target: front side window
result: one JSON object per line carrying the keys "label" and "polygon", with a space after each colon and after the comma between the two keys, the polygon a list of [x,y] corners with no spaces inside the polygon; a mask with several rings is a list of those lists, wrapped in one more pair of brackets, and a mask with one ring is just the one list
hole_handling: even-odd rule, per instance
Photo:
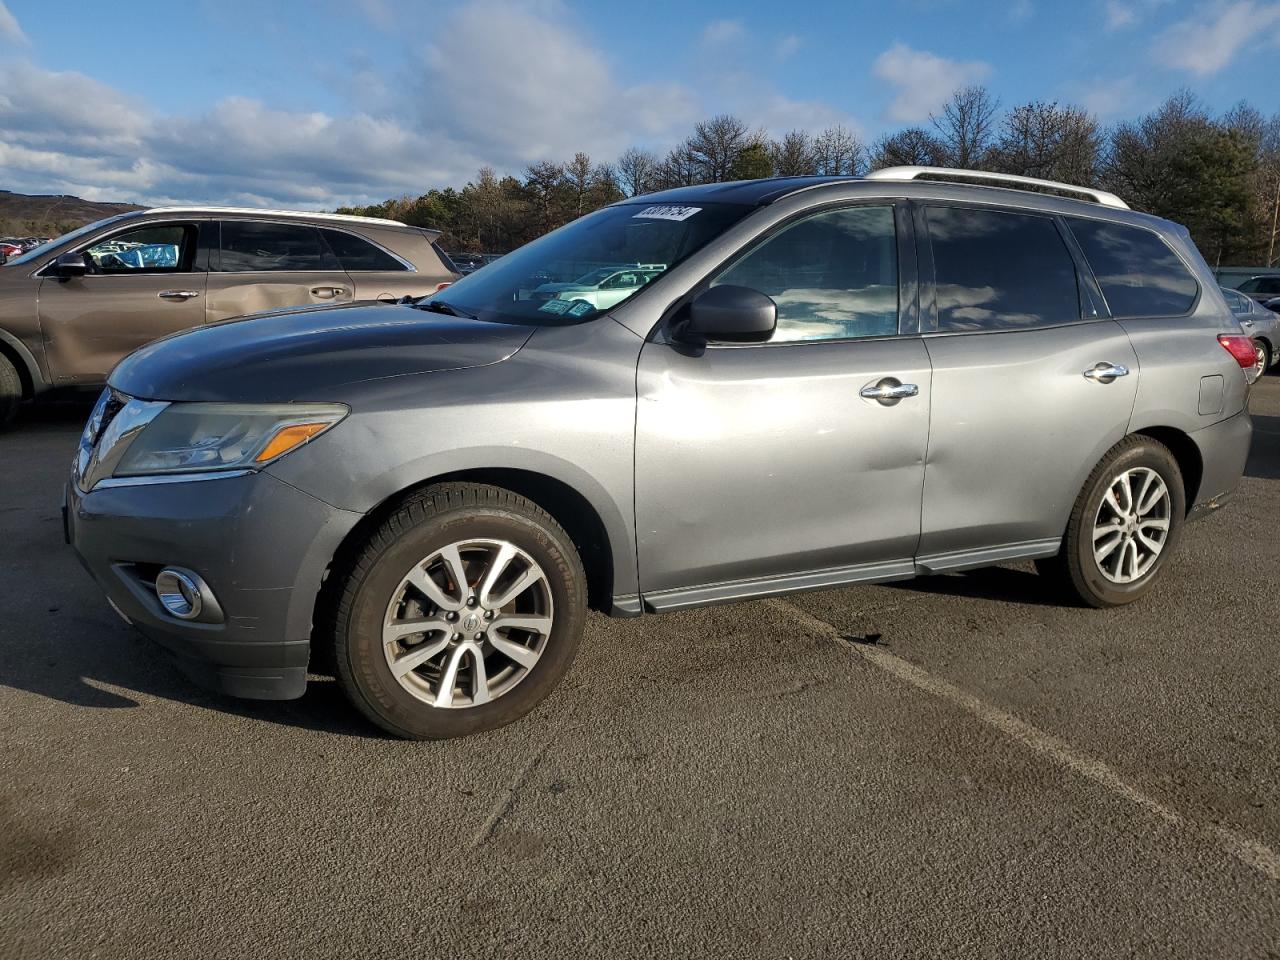
{"label": "front side window", "polygon": [[228,220],[221,223],[221,246],[217,269],[221,272],[277,272],[339,270],[337,260],[322,240],[319,229],[308,225],[244,220]]}
{"label": "front side window", "polygon": [[341,230],[331,229],[320,229],[329,248],[338,259],[343,269],[347,271],[405,271],[408,267],[381,248],[362,238]]}
{"label": "front side window", "polygon": [[1280,277],[1259,277],[1250,280],[1240,285],[1239,290],[1249,294],[1280,295]]}
{"label": "front side window", "polygon": [[86,249],[85,254],[91,271],[96,274],[159,273],[189,271],[195,248],[195,228],[189,225],[173,224],[153,224],[115,235]]}
{"label": "front side window", "polygon": [[1081,320],[1079,287],[1074,262],[1053,218],[1015,212],[940,206],[926,208],[928,230],[934,258],[938,331],[963,332],[1025,329]]}
{"label": "front side window", "polygon": [[420,305],[424,309],[459,313],[488,321],[542,324],[565,324],[590,320],[631,298],[671,268],[699,250],[756,208],[741,204],[706,202],[695,205],[655,204],[639,202],[608,206],[546,235],[462,278]]}
{"label": "front side window", "polygon": [[1183,315],[1190,311],[1198,294],[1198,284],[1184,263],[1156,233],[1140,227],[1075,217],[1070,217],[1067,221],[1094,273],[1112,316],[1133,318]]}
{"label": "front side window", "polygon": [[714,280],[713,285],[729,284],[748,287],[769,295],[777,305],[777,328],[770,342],[858,338],[896,335],[898,328],[899,293],[896,232],[893,206],[859,206],[822,212],[789,225],[761,243]]}

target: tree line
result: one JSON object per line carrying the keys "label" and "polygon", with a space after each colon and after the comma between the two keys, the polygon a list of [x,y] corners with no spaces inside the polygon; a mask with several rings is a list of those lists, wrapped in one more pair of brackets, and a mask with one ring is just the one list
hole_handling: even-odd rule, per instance
{"label": "tree line", "polygon": [[633,146],[612,162],[597,162],[581,151],[564,163],[545,161],[528,166],[520,176],[501,176],[487,166],[462,188],[431,189],[417,197],[404,196],[371,206],[340,208],[338,212],[385,217],[443,230],[442,243],[450,251],[505,252],[594,209],[625,198],[679,186],[772,176],[857,175],[888,166],[921,165],[1001,172],[1102,188],[1120,195],[1130,206],[1185,224],[1210,265],[1280,265],[1280,114],[1268,118],[1243,101],[1222,115],[1213,115],[1188,91],[1176,93],[1147,115],[1106,127],[1080,106],[1036,100],[1004,109],[984,86],[972,86],[956,91],[926,125],[907,127],[867,144],[839,124],[817,132],[795,129],[776,139],[731,115],[720,115],[696,124],[692,133],[664,155]]}

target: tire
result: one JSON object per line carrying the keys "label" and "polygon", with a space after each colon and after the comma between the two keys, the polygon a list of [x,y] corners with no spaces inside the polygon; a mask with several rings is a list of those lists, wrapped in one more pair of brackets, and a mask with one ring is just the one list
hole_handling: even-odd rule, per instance
{"label": "tire", "polygon": [[1255,358],[1254,370],[1257,372],[1254,378],[1254,382],[1260,379],[1267,374],[1270,364],[1270,355],[1266,344],[1259,340],[1254,340]]}
{"label": "tire", "polygon": [[[408,499],[370,535],[335,585],[338,591],[329,627],[333,663],[339,684],[356,708],[384,730],[405,739],[445,739],[497,728],[522,717],[547,697],[569,669],[579,644],[586,615],[587,584],[582,564],[569,536],[545,510],[511,491],[488,485],[450,483],[431,487]],[[396,631],[426,623],[432,629],[399,637]],[[509,601],[502,594],[518,589]]]}
{"label": "tire", "polygon": [[[1059,555],[1036,562],[1037,570],[1044,576],[1056,578],[1062,587],[1088,605],[1099,609],[1120,606],[1139,600],[1154,587],[1167,560],[1177,547],[1186,513],[1183,479],[1175,458],[1164,444],[1143,435],[1131,435],[1112,448],[1091,473],[1074,505]],[[1127,476],[1137,510],[1116,510],[1125,507],[1124,487],[1118,485]],[[1157,499],[1158,486],[1146,486],[1147,476],[1154,476],[1164,485],[1164,494]],[[1095,558],[1095,543],[1106,556]],[[1141,509],[1150,502],[1150,510]]]}
{"label": "tire", "polygon": [[0,429],[15,419],[20,404],[23,398],[23,391],[21,378],[17,370],[7,357],[0,355]]}
{"label": "tire", "polygon": [[1274,360],[1273,348],[1265,341],[1258,340],[1257,343],[1262,349],[1264,354],[1263,361],[1262,370],[1259,375],[1259,379],[1271,372],[1271,367]]}

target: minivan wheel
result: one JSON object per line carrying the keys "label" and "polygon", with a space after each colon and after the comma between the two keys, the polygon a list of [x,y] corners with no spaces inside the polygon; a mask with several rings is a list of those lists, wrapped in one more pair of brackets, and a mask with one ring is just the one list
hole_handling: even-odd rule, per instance
{"label": "minivan wheel", "polygon": [[337,679],[354,705],[382,729],[408,739],[444,739],[492,729],[514,721],[545,699],[570,667],[582,635],[586,607],[586,583],[581,561],[568,535],[545,510],[511,491],[488,485],[451,483],[431,487],[407,500],[372,533],[344,574],[330,628]]}
{"label": "minivan wheel", "polygon": [[0,428],[12,421],[16,415],[23,395],[22,382],[17,370],[11,362],[4,356],[0,356]]}
{"label": "minivan wheel", "polygon": [[1136,435],[1125,439],[1106,455],[1092,473],[1075,503],[1059,556],[1036,564],[1041,573],[1059,577],[1086,604],[1099,608],[1119,606],[1139,599],[1153,587],[1166,561],[1177,544],[1186,512],[1182,476],[1177,462],[1167,447],[1152,438]]}

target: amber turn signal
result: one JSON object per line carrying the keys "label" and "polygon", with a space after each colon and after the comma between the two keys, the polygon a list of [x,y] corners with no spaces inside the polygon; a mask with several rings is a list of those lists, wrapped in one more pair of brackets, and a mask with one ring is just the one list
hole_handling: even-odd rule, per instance
{"label": "amber turn signal", "polygon": [[255,460],[260,463],[272,460],[298,446],[332,425],[331,421],[289,425],[280,430],[270,441],[257,456]]}

